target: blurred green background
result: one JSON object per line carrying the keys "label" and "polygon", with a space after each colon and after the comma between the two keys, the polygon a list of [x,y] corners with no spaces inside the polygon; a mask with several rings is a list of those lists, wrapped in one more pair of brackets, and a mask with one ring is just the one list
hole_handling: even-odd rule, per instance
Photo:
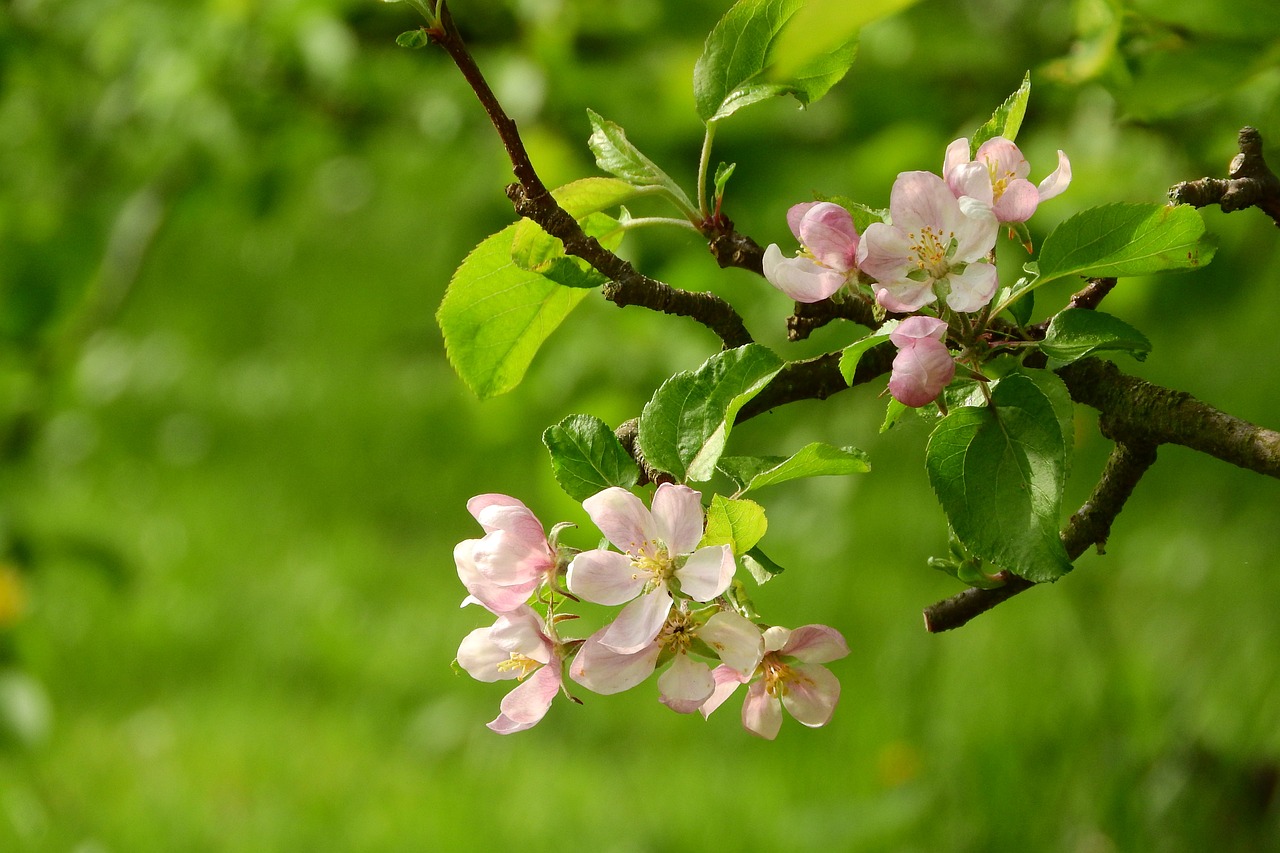
{"label": "blurred green background", "polygon": [[[489,619],[461,601],[450,548],[480,532],[463,505],[473,493],[517,494],[546,522],[587,519],[554,484],[539,439],[542,428],[580,410],[616,423],[634,415],[666,375],[701,363],[718,342],[694,324],[588,299],[544,348],[521,389],[480,404],[448,368],[433,317],[451,271],[474,244],[510,221],[504,156],[481,112],[442,53],[396,49],[394,35],[420,23],[408,5],[361,0],[10,0],[0,10],[0,843],[2,851],[578,850],[1119,851],[1280,850],[1280,523],[1278,484],[1174,447],[1140,485],[1106,549],[1054,588],[1033,591],[947,636],[925,635],[918,611],[958,586],[923,563],[945,549],[945,530],[922,469],[923,424],[877,433],[884,406],[873,387],[777,411],[735,431],[735,451],[777,453],[815,439],[869,450],[871,475],[793,483],[766,492],[769,554],[791,569],[755,596],[771,622],[837,626],[854,652],[833,666],[845,689],[833,723],[813,732],[789,721],[774,744],[744,734],[734,700],[709,721],[669,713],[650,682],[624,695],[558,703],[535,730],[503,739],[485,729],[504,690],[450,671],[459,639]],[[1066,149],[1076,181],[1032,222],[1038,236],[1077,209],[1112,201],[1158,201],[1175,181],[1224,173],[1241,124],[1258,126],[1280,165],[1280,20],[1270,2],[882,0],[887,17],[868,27],[851,77],[806,112],[782,100],[745,110],[722,128],[716,156],[738,163],[726,208],[744,233],[789,247],[784,209],[821,191],[883,205],[898,170],[940,168],[944,145],[976,127],[1031,68],[1035,85],[1021,141],[1038,181]],[[701,140],[689,79],[704,36],[729,3],[710,0],[456,0],[453,9],[551,185],[593,174],[586,107],[622,124],[645,152],[690,184]],[[1276,228],[1261,214],[1208,212],[1222,249],[1205,273],[1122,282],[1107,307],[1150,335],[1152,358],[1120,366],[1269,427],[1280,426],[1275,326],[1280,299]],[[712,289],[736,302],[762,340],[792,359],[842,345],[858,332],[835,324],[800,346],[784,343],[785,298],[742,271],[719,272],[703,247],[683,235],[643,234],[626,249],[644,271],[688,289]],[[1109,446],[1082,410],[1069,508],[1087,495]],[[1066,284],[1041,295],[1042,314],[1071,292]]]}

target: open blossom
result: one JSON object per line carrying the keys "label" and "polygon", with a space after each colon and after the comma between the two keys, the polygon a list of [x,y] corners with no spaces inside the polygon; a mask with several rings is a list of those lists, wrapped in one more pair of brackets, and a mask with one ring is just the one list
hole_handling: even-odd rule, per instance
{"label": "open blossom", "polygon": [[998,224],[988,205],[968,198],[957,198],[942,178],[929,172],[901,172],[891,189],[890,208],[892,224],[872,223],[862,237],[857,256],[858,267],[877,282],[873,286],[878,303],[892,312],[912,312],[943,297],[953,310],[963,312],[978,311],[990,301],[997,288],[996,268],[986,260],[996,241]]}
{"label": "open blossom", "polygon": [[543,719],[561,685],[562,667],[556,645],[547,632],[542,618],[529,606],[523,606],[499,616],[493,626],[474,630],[461,642],[456,660],[472,677],[485,682],[516,679],[522,682],[506,695],[501,703],[499,716],[486,725],[495,732],[507,734],[529,729]]}
{"label": "open blossom", "polygon": [[785,258],[776,244],[768,245],[763,257],[763,271],[767,280],[795,301],[806,303],[818,302],[831,296],[857,274],[855,260],[859,242],[859,237],[849,212],[839,205],[826,202],[812,202],[794,205],[787,213],[788,224],[803,248],[794,258]]}
{"label": "open blossom", "polygon": [[957,139],[948,146],[944,162],[944,177],[956,197],[971,197],[989,206],[999,222],[1008,223],[1024,222],[1034,213],[1040,203],[1061,194],[1069,185],[1072,177],[1071,166],[1063,151],[1058,151],[1058,168],[1036,186],[1027,179],[1031,167],[1018,147],[1011,141],[1000,136],[985,141],[975,152],[973,160],[969,159],[970,144],[967,138]]}
{"label": "open blossom", "polygon": [[904,319],[890,335],[890,340],[900,349],[894,361],[888,387],[893,397],[906,406],[919,407],[932,402],[951,381],[955,373],[955,360],[943,342],[948,327],[946,323],[934,317],[917,315]]}
{"label": "open blossom", "polygon": [[494,613],[508,612],[524,605],[543,580],[556,570],[556,555],[547,540],[542,524],[522,502],[506,495],[484,494],[468,500],[467,508],[485,530],[484,538],[461,541],[454,549],[455,562],[459,577],[469,594],[464,604],[475,600]]}
{"label": "open blossom", "polygon": [[701,707],[711,696],[715,686],[710,666],[688,654],[694,641],[698,640],[715,651],[725,667],[745,678],[755,671],[762,657],[764,649],[760,628],[733,611],[720,610],[701,625],[683,608],[672,610],[662,628],[652,642],[632,654],[622,654],[603,644],[601,638],[608,628],[602,628],[584,642],[569,669],[570,678],[594,692],[607,695],[627,690],[645,680],[656,668],[660,655],[665,651],[672,654],[671,664],[658,681],[661,702],[679,713],[691,713]]}
{"label": "open blossom", "polygon": [[822,664],[845,657],[850,652],[847,643],[837,630],[821,625],[807,625],[792,631],[776,626],[766,630],[763,634],[765,653],[756,673],[746,677],[726,666],[717,667],[713,674],[716,686],[711,696],[700,710],[706,717],[722,704],[741,684],[751,682],[742,710],[743,725],[749,732],[772,741],[780,730],[783,706],[798,722],[810,727],[820,727],[829,722],[840,694],[839,681]]}
{"label": "open blossom", "polygon": [[620,552],[598,549],[579,553],[568,567],[567,582],[570,591],[586,600],[605,605],[628,604],[601,635],[598,642],[622,654],[637,653],[652,643],[665,623],[673,605],[672,586],[677,585],[682,596],[706,603],[726,591],[734,570],[733,554],[729,546],[696,547],[703,535],[704,521],[699,493],[687,487],[665,483],[655,491],[650,512],[634,494],[613,486],[587,499],[583,505],[594,523]]}

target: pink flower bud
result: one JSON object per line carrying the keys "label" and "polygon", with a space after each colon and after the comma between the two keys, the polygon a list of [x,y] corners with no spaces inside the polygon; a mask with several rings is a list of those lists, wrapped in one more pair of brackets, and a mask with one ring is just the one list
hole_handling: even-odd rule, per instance
{"label": "pink flower bud", "polygon": [[931,337],[922,337],[902,348],[893,362],[891,376],[888,386],[893,397],[905,405],[911,407],[920,407],[932,402],[951,381],[955,373],[955,360],[945,345]]}

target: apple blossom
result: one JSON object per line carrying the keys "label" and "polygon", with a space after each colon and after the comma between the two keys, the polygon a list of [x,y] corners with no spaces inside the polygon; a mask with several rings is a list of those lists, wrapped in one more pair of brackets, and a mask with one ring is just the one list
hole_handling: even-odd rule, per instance
{"label": "apple blossom", "polygon": [[746,677],[755,671],[760,662],[764,649],[760,628],[731,610],[719,610],[702,624],[683,606],[672,610],[655,639],[639,650],[626,654],[615,651],[601,641],[607,626],[584,641],[569,669],[570,678],[594,692],[608,695],[626,690],[645,680],[656,669],[661,657],[671,656],[671,666],[658,678],[660,701],[679,713],[693,713],[713,694],[714,682],[710,666],[689,654],[700,644],[713,650],[727,669]]}
{"label": "apple blossom", "polygon": [[529,729],[543,719],[561,685],[562,665],[556,643],[549,635],[542,617],[526,604],[500,615],[492,626],[473,630],[463,640],[457,653],[457,663],[475,679],[486,682],[517,678],[521,683],[506,695],[501,703],[499,716],[486,725],[498,734],[508,734]]}
{"label": "apple blossom", "polygon": [[763,635],[765,655],[753,676],[745,676],[726,666],[717,667],[713,674],[715,689],[700,710],[707,717],[728,698],[740,684],[750,683],[742,712],[743,725],[751,733],[772,741],[780,731],[783,706],[799,722],[808,727],[820,727],[829,722],[839,697],[840,685],[834,675],[821,664],[845,657],[850,651],[840,632],[823,625],[808,625],[791,631],[777,626],[767,629]]}
{"label": "apple blossom", "polygon": [[906,406],[919,407],[932,402],[951,381],[955,373],[955,360],[943,342],[948,327],[946,323],[934,317],[917,315],[905,319],[890,333],[890,340],[900,349],[893,363],[888,388],[893,397]]}
{"label": "apple blossom", "polygon": [[856,275],[855,257],[858,249],[859,237],[850,213],[839,205],[827,202],[811,202],[794,205],[787,213],[788,224],[802,247],[794,258],[784,258],[777,244],[767,246],[763,258],[763,273],[768,281],[795,301],[806,303],[817,302],[830,297]]}
{"label": "apple blossom", "polygon": [[632,654],[650,645],[662,628],[673,605],[673,584],[684,597],[706,603],[727,590],[735,568],[732,550],[724,545],[696,548],[703,534],[704,520],[699,493],[685,486],[664,483],[654,492],[651,513],[633,493],[613,486],[585,500],[583,505],[595,524],[622,553],[601,549],[580,552],[568,567],[567,584],[571,592],[589,601],[606,605],[628,604],[600,638],[600,642],[618,653]]}
{"label": "apple blossom", "polygon": [[541,523],[525,505],[517,499],[502,494],[483,494],[468,500],[467,508],[485,530],[484,538],[461,541],[454,549],[455,562],[459,577],[469,594],[463,603],[477,602],[496,614],[520,608],[544,580],[554,574],[557,564],[555,551],[549,543]]}
{"label": "apple blossom", "polygon": [[974,154],[972,162],[969,157],[970,145],[968,138],[957,139],[948,146],[944,161],[944,177],[956,197],[972,197],[990,206],[998,221],[1005,223],[1025,222],[1035,211],[1040,203],[1061,194],[1069,185],[1072,177],[1070,162],[1063,151],[1058,151],[1058,168],[1036,186],[1026,179],[1031,167],[1020,150],[1011,140],[1001,137],[995,137],[984,142]]}
{"label": "apple blossom", "polygon": [[901,172],[891,189],[890,210],[892,224],[872,223],[863,235],[858,250],[857,262],[860,269],[876,281],[873,287],[878,303],[892,312],[912,312],[943,297],[952,310],[964,312],[978,311],[990,301],[997,288],[996,267],[986,260],[995,243],[999,225],[988,206],[969,198],[957,198],[942,178],[930,172]]}

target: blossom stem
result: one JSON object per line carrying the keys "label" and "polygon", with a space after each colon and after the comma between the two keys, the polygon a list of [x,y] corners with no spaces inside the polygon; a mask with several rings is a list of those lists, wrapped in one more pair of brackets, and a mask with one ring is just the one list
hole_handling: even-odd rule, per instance
{"label": "blossom stem", "polygon": [[709,166],[716,126],[716,122],[707,122],[699,163],[697,181],[697,192],[699,209],[704,219],[709,221],[712,217],[712,213],[707,200],[707,186]]}

